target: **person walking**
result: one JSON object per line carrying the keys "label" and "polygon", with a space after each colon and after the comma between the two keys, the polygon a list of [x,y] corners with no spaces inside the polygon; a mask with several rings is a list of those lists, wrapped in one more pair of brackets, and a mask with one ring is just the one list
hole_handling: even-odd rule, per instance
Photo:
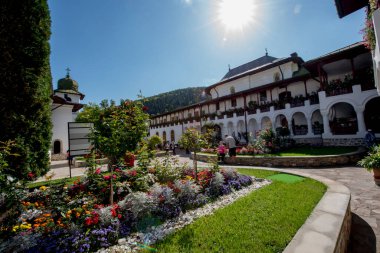
{"label": "person walking", "polygon": [[171,144],[172,154],[175,155],[176,155],[176,143],[175,145],[174,140]]}
{"label": "person walking", "polygon": [[231,158],[231,162],[234,164],[236,161],[236,142],[234,137],[230,135],[225,135],[225,142],[228,148],[229,155]]}

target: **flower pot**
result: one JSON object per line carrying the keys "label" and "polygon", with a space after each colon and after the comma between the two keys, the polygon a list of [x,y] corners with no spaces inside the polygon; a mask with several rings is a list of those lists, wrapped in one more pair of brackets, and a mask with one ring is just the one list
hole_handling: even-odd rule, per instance
{"label": "flower pot", "polygon": [[380,186],[380,169],[373,169],[374,176],[374,180],[376,184],[376,185]]}

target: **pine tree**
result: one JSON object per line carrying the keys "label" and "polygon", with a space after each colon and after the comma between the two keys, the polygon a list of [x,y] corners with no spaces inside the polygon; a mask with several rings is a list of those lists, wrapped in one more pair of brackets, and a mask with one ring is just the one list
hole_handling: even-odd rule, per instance
{"label": "pine tree", "polygon": [[19,155],[11,157],[8,163],[13,172],[13,176],[20,180],[45,174],[49,169],[49,161],[48,152],[50,148],[51,136],[51,118],[50,97],[52,90],[52,83],[49,59],[50,51],[49,41],[50,35],[50,15],[47,0],[2,0],[0,4],[0,141],[14,141],[16,145],[11,152]]}

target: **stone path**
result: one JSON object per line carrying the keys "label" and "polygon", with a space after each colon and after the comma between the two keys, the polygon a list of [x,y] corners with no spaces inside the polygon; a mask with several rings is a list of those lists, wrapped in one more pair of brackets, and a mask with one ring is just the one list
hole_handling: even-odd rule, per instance
{"label": "stone path", "polygon": [[[372,174],[359,167],[341,167],[337,168],[326,168],[310,169],[294,168],[288,169],[289,172],[294,171],[304,172],[321,176],[340,182],[350,189],[352,198],[351,200],[352,222],[352,229],[349,249],[349,253],[380,253],[380,187],[375,185]],[[51,171],[55,173],[54,178],[68,177],[69,170],[66,161],[61,162],[53,162]],[[176,155],[182,163],[186,162],[190,165],[193,165],[187,154]],[[71,175],[80,175],[84,173],[85,168],[74,168]],[[198,162],[198,166],[202,167],[207,166],[207,163]],[[235,167],[248,167],[246,166],[232,166]],[[262,168],[266,170],[271,168]]]}

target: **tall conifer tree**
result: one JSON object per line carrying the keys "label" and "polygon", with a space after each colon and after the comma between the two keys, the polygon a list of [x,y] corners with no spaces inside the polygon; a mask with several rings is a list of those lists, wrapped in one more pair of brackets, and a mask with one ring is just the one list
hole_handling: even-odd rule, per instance
{"label": "tall conifer tree", "polygon": [[0,141],[14,140],[16,144],[11,153],[17,153],[19,156],[10,156],[9,165],[12,175],[19,179],[24,179],[45,174],[49,169],[48,151],[50,147],[52,126],[51,117],[50,97],[52,90],[52,83],[49,59],[50,53],[49,39],[51,34],[50,29],[51,20],[47,0],[1,0],[0,5]]}

